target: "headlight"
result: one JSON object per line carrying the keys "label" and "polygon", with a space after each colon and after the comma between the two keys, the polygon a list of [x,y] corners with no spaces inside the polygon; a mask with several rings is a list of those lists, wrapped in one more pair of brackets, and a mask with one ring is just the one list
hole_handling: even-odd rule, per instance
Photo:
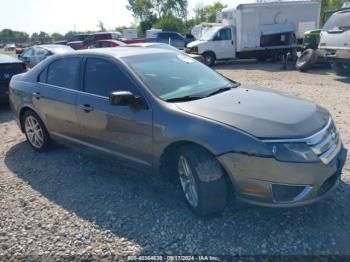
{"label": "headlight", "polygon": [[190,52],[192,53],[190,54],[198,54],[198,47],[194,46],[196,47],[192,47]]}
{"label": "headlight", "polygon": [[275,158],[280,161],[291,162],[319,162],[320,160],[316,154],[311,150],[307,144],[303,143],[274,143],[276,144],[272,144],[272,152]]}

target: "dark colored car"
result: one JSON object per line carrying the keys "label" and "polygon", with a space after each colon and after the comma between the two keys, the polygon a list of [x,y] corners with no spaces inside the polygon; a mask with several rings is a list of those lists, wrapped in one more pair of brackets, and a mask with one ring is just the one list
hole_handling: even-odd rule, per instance
{"label": "dark colored car", "polygon": [[10,104],[20,127],[33,149],[41,151],[48,149],[51,140],[90,149],[142,170],[178,178],[189,206],[198,214],[207,215],[224,210],[230,195],[246,202],[265,206],[288,207],[312,203],[325,197],[338,186],[347,151],[342,143],[335,125],[328,111],[314,103],[257,87],[241,85],[224,77],[201,63],[185,55],[166,50],[147,48],[129,48],[125,47],[87,50],[52,57],[44,61],[25,74],[14,76],[10,84]]}
{"label": "dark colored car", "polygon": [[9,82],[14,75],[22,73],[26,71],[26,67],[24,63],[20,60],[16,59],[11,56],[0,54],[0,103],[7,103],[8,101]]}
{"label": "dark colored car", "polygon": [[111,39],[109,40],[99,40],[92,43],[88,46],[88,49],[102,48],[106,48],[122,46],[126,46],[127,45],[123,42],[117,40]]}
{"label": "dark colored car", "polygon": [[185,49],[188,43],[193,42],[195,39],[193,35],[189,34],[185,34],[185,36],[181,35],[180,33],[174,32],[169,32],[163,31],[165,32],[159,32],[156,34],[157,38],[147,39],[148,42],[156,42],[168,44],[175,47],[179,49]]}
{"label": "dark colored car", "polygon": [[84,41],[88,36],[89,38],[90,34],[77,34],[79,35],[75,35],[66,40],[56,41],[55,44],[66,45],[71,42],[82,41]]}

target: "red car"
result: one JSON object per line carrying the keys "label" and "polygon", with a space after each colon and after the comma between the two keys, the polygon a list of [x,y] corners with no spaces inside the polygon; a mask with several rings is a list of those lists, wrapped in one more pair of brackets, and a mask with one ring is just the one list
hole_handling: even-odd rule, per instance
{"label": "red car", "polygon": [[123,42],[114,39],[111,39],[107,40],[101,40],[95,41],[88,45],[87,49],[101,48],[116,47],[120,46],[124,46],[127,45]]}
{"label": "red car", "polygon": [[137,43],[145,42],[145,40],[143,39],[124,39],[122,38],[122,34],[119,32],[99,32],[89,36],[83,41],[76,41],[67,43],[67,45],[71,46],[71,47],[76,50],[89,48],[88,47],[98,41],[103,40],[117,40],[126,43],[126,44]]}

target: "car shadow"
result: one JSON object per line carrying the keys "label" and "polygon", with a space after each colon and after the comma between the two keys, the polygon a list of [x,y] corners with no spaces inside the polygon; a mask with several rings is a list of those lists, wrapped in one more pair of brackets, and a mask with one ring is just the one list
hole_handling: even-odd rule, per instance
{"label": "car shadow", "polygon": [[0,104],[0,124],[6,122],[11,121],[9,120],[13,120],[13,116],[11,111],[10,108],[9,104]]}
{"label": "car shadow", "polygon": [[345,229],[348,223],[346,218],[350,216],[350,185],[342,182],[339,188],[328,198],[310,206],[288,209],[275,209],[249,206],[241,204],[237,207],[229,206],[223,214],[207,218],[199,218],[191,213],[184,202],[179,188],[172,183],[167,183],[157,177],[127,169],[117,163],[78,153],[70,149],[60,146],[53,149],[47,153],[37,154],[23,141],[12,147],[5,156],[5,165],[19,178],[51,202],[89,222],[96,224],[99,228],[108,230],[116,236],[125,238],[136,243],[142,247],[141,254],[165,254],[169,252],[176,255],[193,253],[200,254],[224,255],[289,254],[305,254],[350,253],[350,231]]}

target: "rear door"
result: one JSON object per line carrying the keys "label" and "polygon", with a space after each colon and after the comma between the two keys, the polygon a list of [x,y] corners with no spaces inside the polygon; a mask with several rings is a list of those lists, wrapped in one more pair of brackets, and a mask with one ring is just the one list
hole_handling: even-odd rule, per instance
{"label": "rear door", "polygon": [[40,87],[38,93],[33,94],[36,101],[39,105],[41,116],[45,119],[45,123],[51,135],[64,139],[76,139],[79,133],[79,129],[76,112],[76,106],[77,92],[80,88],[79,82],[82,60],[80,57],[70,57],[56,60],[49,65],[39,76],[38,80]]}
{"label": "rear door", "polygon": [[152,112],[150,108],[146,109],[137,109],[130,106],[117,106],[109,104],[109,94],[114,91],[129,91],[138,96],[142,96],[137,87],[135,82],[123,67],[113,60],[105,58],[93,57],[88,57],[85,62],[84,77],[84,92],[78,94],[77,102],[79,107],[77,112],[81,133],[81,141],[87,146],[118,157],[124,160],[143,167],[151,167],[152,161]]}
{"label": "rear door", "polygon": [[217,59],[224,59],[235,58],[235,42],[233,38],[232,28],[221,28],[217,33],[213,40],[214,41],[213,43],[215,46],[216,53]]}

